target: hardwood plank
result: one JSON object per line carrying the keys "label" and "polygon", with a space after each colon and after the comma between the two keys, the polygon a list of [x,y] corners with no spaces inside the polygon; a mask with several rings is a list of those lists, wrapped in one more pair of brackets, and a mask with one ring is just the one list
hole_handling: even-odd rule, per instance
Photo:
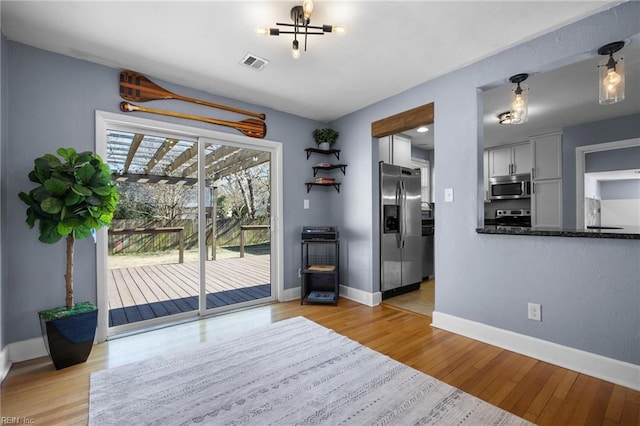
{"label": "hardwood plank", "polygon": [[627,389],[623,387],[615,384],[608,403],[607,409],[605,413],[605,418],[610,420],[614,422],[619,422],[621,417],[626,396]]}
{"label": "hardwood plank", "polygon": [[[86,424],[88,412],[89,377],[92,372],[196,346],[202,342],[213,341],[290,317],[303,316],[441,380],[455,379],[460,389],[493,403],[502,409],[517,411],[526,418],[541,425],[587,424],[630,425],[638,424],[640,413],[640,392],[618,386],[431,327],[429,319],[381,306],[371,308],[340,298],[338,306],[310,305],[301,306],[298,301],[268,305],[177,325],[109,341],[95,346],[87,362],[56,372],[47,357],[15,364],[1,386],[2,416],[16,416],[30,418],[37,424],[55,425]],[[452,354],[449,369],[442,362],[447,359],[447,353]],[[460,380],[467,373],[470,377]]]}

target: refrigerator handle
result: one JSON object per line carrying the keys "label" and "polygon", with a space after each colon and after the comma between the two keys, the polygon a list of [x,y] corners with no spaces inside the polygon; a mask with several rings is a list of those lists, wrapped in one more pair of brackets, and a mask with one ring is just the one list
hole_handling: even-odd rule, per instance
{"label": "refrigerator handle", "polygon": [[407,226],[406,211],[407,203],[406,194],[406,190],[404,181],[401,181],[401,193],[402,199],[401,214],[402,218],[401,223],[402,223],[401,230],[401,242],[402,240],[401,248],[404,248],[405,244],[405,237]]}
{"label": "refrigerator handle", "polygon": [[401,201],[402,197],[402,192],[401,181],[398,181],[396,185],[395,201],[395,205],[396,205],[399,211],[397,221],[398,219],[398,231],[396,234],[396,240],[397,248],[402,248],[402,240],[403,224],[401,219],[402,211]]}

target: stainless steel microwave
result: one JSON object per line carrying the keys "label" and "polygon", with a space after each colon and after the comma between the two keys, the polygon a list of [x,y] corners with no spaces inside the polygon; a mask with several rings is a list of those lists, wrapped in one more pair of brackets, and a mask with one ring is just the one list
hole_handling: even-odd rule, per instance
{"label": "stainless steel microwave", "polygon": [[489,179],[489,198],[492,200],[517,199],[524,198],[531,198],[531,181],[530,174],[520,174],[518,175],[502,176]]}

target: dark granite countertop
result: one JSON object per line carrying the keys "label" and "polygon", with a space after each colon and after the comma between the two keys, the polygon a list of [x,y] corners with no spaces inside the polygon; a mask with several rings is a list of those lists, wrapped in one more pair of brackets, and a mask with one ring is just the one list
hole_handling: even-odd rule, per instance
{"label": "dark granite countertop", "polygon": [[494,225],[486,225],[482,228],[477,228],[476,232],[482,234],[520,235],[539,236],[577,237],[598,238],[629,239],[636,239],[640,240],[640,227],[628,227],[620,229],[555,229],[534,227],[530,228],[506,229],[500,229]]}

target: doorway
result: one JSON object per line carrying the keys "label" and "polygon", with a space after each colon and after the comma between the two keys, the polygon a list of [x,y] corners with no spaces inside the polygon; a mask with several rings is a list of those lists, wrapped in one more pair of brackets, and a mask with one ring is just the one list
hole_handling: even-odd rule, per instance
{"label": "doorway", "polygon": [[[436,217],[434,184],[435,168],[434,133],[434,104],[430,103],[372,123],[372,134],[379,144],[379,160],[402,166],[421,170],[421,205],[422,243],[422,281],[416,290],[404,292],[399,288],[398,295],[383,297],[383,304],[395,308],[431,317],[435,307],[435,221]],[[414,288],[417,286],[411,285],[407,287]]]}
{"label": "doorway", "polygon": [[279,212],[281,208],[281,147],[278,143],[192,128],[130,117],[124,122],[122,116],[101,112],[96,118],[97,148],[113,172],[120,198],[111,228],[100,237],[105,239],[98,247],[98,301],[101,311],[98,335],[101,340],[111,336],[224,311],[275,301],[283,286],[280,274],[282,262]]}

